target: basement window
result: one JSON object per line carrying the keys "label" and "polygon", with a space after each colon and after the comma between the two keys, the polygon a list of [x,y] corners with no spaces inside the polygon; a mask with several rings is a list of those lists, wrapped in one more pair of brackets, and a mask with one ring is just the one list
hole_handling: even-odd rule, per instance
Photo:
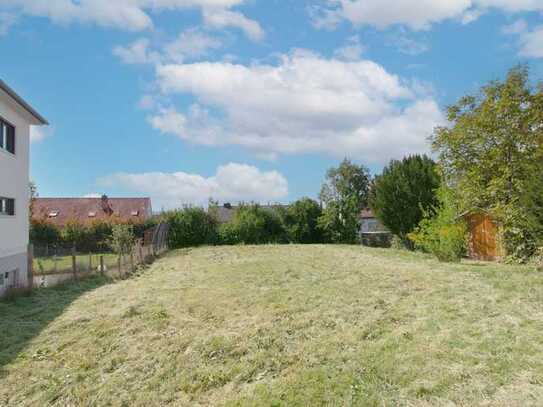
{"label": "basement window", "polygon": [[131,212],[131,216],[139,216],[139,211],[136,210]]}
{"label": "basement window", "polygon": [[11,198],[0,197],[0,215],[9,216],[14,216],[15,214],[15,200]]}
{"label": "basement window", "polygon": [[59,211],[51,211],[50,213],[49,211],[48,217],[50,218],[54,218],[58,217],[59,213]]}

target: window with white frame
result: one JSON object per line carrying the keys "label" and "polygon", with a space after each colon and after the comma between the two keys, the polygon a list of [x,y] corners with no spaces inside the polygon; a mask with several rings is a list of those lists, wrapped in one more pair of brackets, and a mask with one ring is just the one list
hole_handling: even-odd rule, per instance
{"label": "window with white frame", "polygon": [[0,118],[0,149],[1,149],[15,155],[15,127],[4,120]]}
{"label": "window with white frame", "polygon": [[15,200],[11,198],[0,197],[0,215],[7,216],[14,216],[15,214]]}

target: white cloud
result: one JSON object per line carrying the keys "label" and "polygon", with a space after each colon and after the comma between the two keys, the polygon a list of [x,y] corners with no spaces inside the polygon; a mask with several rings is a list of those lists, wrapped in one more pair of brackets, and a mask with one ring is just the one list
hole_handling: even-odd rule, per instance
{"label": "white cloud", "polygon": [[397,0],[330,0],[330,7],[320,9],[318,13],[312,12],[315,25],[328,28],[344,20],[349,21],[355,25],[371,25],[381,29],[398,24],[407,26],[414,30],[422,30],[430,28],[432,24],[451,19],[456,19],[465,24],[473,21],[489,9],[496,8],[510,13],[528,11],[543,11],[543,2],[539,0]]}
{"label": "white cloud", "polygon": [[207,23],[211,26],[222,28],[227,27],[237,27],[244,31],[251,39],[260,39],[263,35],[263,31],[258,23],[249,19],[239,12],[231,11],[232,7],[242,5],[247,0],[109,0],[3,0],[0,7],[15,12],[33,16],[45,17],[58,24],[81,23],[91,23],[106,27],[113,27],[124,30],[137,31],[153,28],[153,22],[149,12],[195,8],[201,9]]}
{"label": "white cloud", "polygon": [[9,30],[17,21],[17,16],[14,14],[6,12],[0,12],[0,36],[3,36],[7,34]]}
{"label": "white cloud", "polygon": [[528,32],[521,34],[520,40],[521,44],[520,55],[527,57],[536,58],[543,58],[543,25],[534,28],[534,29]]}
{"label": "white cloud", "polygon": [[138,64],[157,63],[160,61],[161,57],[159,53],[150,50],[150,41],[146,38],[141,38],[126,46],[118,46],[113,49],[113,54],[121,59],[122,62],[128,64]]}
{"label": "white cloud", "polygon": [[426,43],[412,39],[404,35],[394,37],[391,41],[392,45],[396,47],[398,50],[400,52],[407,55],[414,56],[419,55],[428,51],[429,47]]}
{"label": "white cloud", "polygon": [[193,143],[211,146],[228,145],[242,146],[261,156],[273,157],[280,154],[324,153],[340,157],[347,155],[375,163],[382,163],[409,153],[428,151],[426,140],[435,126],[444,121],[437,103],[428,94],[418,95],[418,90],[372,61],[362,60],[353,62],[324,58],[306,51],[298,50],[289,55],[282,55],[277,65],[252,64],[248,66],[222,62],[167,65],[157,67],[157,82],[164,95],[177,94],[192,94],[197,101],[187,111],[180,111],[171,106],[157,110],[149,119],[151,125],[162,132],[172,134]]}
{"label": "white cloud", "polygon": [[51,127],[30,126],[30,142],[33,143],[38,143],[47,138],[53,135],[54,131],[55,130]]}
{"label": "white cloud", "polygon": [[180,63],[185,61],[188,58],[192,59],[206,56],[210,50],[221,48],[223,43],[218,39],[196,29],[190,29],[180,33],[177,39],[165,45],[163,51],[167,60]]}
{"label": "white cloud", "polygon": [[210,177],[182,172],[170,173],[156,172],[136,174],[120,173],[111,175],[103,178],[98,181],[100,185],[111,188],[120,188],[135,193],[140,193],[152,196],[154,207],[177,208],[185,204],[205,205],[210,197],[223,201],[249,201],[264,202],[281,200],[288,195],[288,182],[279,172],[275,171],[264,172],[250,165],[234,163],[230,163],[217,168],[216,173]]}
{"label": "white cloud", "polygon": [[334,54],[337,58],[347,61],[356,61],[361,59],[362,55],[366,48],[362,45],[358,36],[354,36],[349,38],[346,44],[335,51]]}
{"label": "white cloud", "polygon": [[530,29],[526,21],[522,19],[520,19],[509,25],[502,28],[502,32],[506,35],[514,35],[518,37],[519,55],[521,56],[531,58],[543,58],[543,24]]}
{"label": "white cloud", "polygon": [[223,9],[214,9],[212,10],[204,10],[204,22],[209,26],[220,29],[228,27],[235,27],[241,29],[248,37],[254,41],[259,41],[263,39],[265,34],[259,23],[246,17],[241,13]]}
{"label": "white cloud", "polygon": [[178,37],[174,40],[166,43],[159,47],[153,47],[149,38],[141,38],[125,46],[116,46],[112,51],[123,63],[130,64],[182,63],[188,60],[195,60],[207,55],[211,50],[220,48],[223,44],[220,40],[205,33],[195,28],[191,28],[180,33]]}
{"label": "white cloud", "polygon": [[502,33],[507,35],[511,35],[520,34],[526,31],[528,27],[528,25],[526,21],[522,19],[518,19],[520,20],[517,20],[511,24],[503,27],[502,29]]}

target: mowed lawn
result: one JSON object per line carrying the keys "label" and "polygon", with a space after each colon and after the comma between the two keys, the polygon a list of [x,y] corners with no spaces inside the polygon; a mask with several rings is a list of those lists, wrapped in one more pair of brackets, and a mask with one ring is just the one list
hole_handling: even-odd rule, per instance
{"label": "mowed lawn", "polygon": [[103,406],[212,405],[289,406],[543,406],[543,274],[530,267],[469,263],[458,265],[441,264],[427,256],[391,250],[369,249],[356,246],[251,246],[204,248],[173,252],[139,274],[121,282],[93,279],[53,289],[44,289],[27,298],[0,304],[0,406]]}

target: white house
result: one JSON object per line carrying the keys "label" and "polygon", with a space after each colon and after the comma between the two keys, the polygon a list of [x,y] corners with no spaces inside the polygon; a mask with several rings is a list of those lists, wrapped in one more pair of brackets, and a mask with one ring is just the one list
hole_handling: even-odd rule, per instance
{"label": "white house", "polygon": [[26,287],[28,283],[28,259],[27,254],[29,239],[29,164],[30,126],[48,125],[47,121],[0,79],[0,297],[11,287]]}

